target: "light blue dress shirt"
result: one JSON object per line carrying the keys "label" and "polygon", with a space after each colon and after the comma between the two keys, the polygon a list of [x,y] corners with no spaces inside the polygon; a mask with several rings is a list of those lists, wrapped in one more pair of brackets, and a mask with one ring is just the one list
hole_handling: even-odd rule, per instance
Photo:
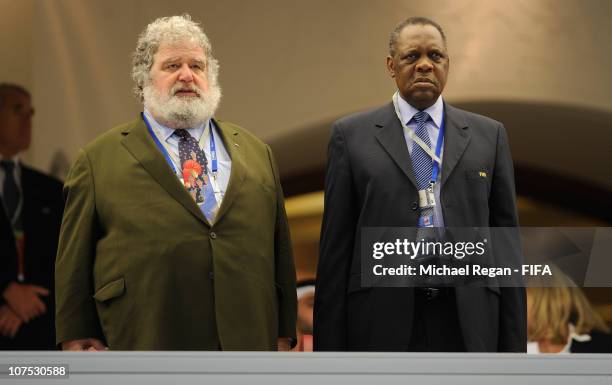
{"label": "light blue dress shirt", "polygon": [[[219,188],[219,193],[217,200],[219,207],[227,189],[231,172],[231,159],[222,140],[218,129],[214,123],[208,120],[196,128],[188,128],[187,130],[191,136],[195,138],[199,143],[206,156],[208,172],[211,176],[211,166],[210,137],[211,129],[205,129],[209,127],[213,128],[213,132],[217,156],[218,167],[216,180]],[[163,125],[156,121],[146,108],[144,114],[158,140],[165,148],[174,164],[177,178],[183,184],[178,146],[179,137],[174,134],[175,129],[170,128]]]}
{"label": "light blue dress shirt", "polygon": [[[432,118],[426,122],[426,127],[429,137],[431,146],[435,149],[443,118],[444,109],[442,96],[440,95],[435,103],[424,111]],[[398,105],[403,124],[404,130],[403,130],[409,153],[412,153],[414,141],[409,135],[409,131],[414,132],[417,127],[417,123],[411,119],[419,110],[413,107],[400,96],[402,95],[398,93]],[[442,172],[442,166],[440,163],[440,168],[434,188],[434,192],[436,203],[434,210],[436,215],[439,220],[439,226],[444,228],[444,219],[442,213],[441,202],[440,198],[441,188],[440,184]],[[441,162],[443,162],[443,145],[440,155]]]}

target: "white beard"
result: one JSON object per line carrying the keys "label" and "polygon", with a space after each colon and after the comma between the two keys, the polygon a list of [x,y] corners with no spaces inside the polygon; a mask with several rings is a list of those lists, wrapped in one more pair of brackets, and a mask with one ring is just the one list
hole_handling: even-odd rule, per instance
{"label": "white beard", "polygon": [[[209,85],[209,89],[205,92],[195,86],[189,86],[179,83],[172,87],[169,95],[162,95],[156,90],[152,84],[148,84],[143,88],[144,105],[160,123],[170,128],[179,129],[184,129],[198,127],[213,116],[218,106],[221,96],[221,92],[220,87],[216,84]],[[176,90],[188,88],[196,92],[197,97],[180,97],[175,95]]]}

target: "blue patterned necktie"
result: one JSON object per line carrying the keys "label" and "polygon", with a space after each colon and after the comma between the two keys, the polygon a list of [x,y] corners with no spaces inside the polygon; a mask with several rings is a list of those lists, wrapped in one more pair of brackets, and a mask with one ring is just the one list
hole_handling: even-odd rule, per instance
{"label": "blue patterned necktie", "polygon": [[180,138],[178,146],[181,165],[181,175],[186,189],[198,205],[210,223],[214,221],[218,211],[218,204],[211,183],[207,169],[207,162],[205,154],[200,147],[197,141],[184,129],[178,129],[173,132]]}
{"label": "blue patterned necktie", "polygon": [[[414,174],[417,182],[417,186],[419,190],[423,190],[429,187],[431,179],[433,166],[433,162],[429,154],[428,154],[415,142],[413,142],[411,156]],[[417,127],[415,131],[416,136],[426,144],[431,149],[431,144],[427,130],[427,121],[431,118],[425,111],[419,111],[413,116],[413,120],[417,123]],[[434,212],[433,208],[424,208],[420,210],[419,227],[422,227],[422,220],[431,220],[435,224]]]}

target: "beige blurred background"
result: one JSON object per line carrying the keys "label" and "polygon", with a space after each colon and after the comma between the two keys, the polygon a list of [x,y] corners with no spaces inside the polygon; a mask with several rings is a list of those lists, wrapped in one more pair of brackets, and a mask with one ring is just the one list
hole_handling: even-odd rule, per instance
{"label": "beige blurred background", "polygon": [[[113,126],[135,118],[141,107],[131,92],[131,55],[139,32],[154,18],[187,12],[203,24],[221,66],[220,80],[224,94],[218,116],[242,125],[272,145],[277,157],[286,193],[299,278],[310,278],[315,271],[322,206],[321,193],[328,135],[332,122],[341,116],[388,102],[395,88],[384,67],[389,33],[396,23],[409,16],[427,16],[439,22],[447,33],[451,65],[444,97],[449,103],[502,120],[508,130],[516,169],[521,225],[544,226],[612,226],[612,43],[612,2],[603,0],[439,0],[435,1],[365,0],[256,1],[158,0],[0,0],[0,80],[23,84],[32,91],[36,111],[32,147],[23,158],[32,165],[61,177],[79,148]],[[603,306],[612,299],[611,291],[591,290],[589,296]]]}

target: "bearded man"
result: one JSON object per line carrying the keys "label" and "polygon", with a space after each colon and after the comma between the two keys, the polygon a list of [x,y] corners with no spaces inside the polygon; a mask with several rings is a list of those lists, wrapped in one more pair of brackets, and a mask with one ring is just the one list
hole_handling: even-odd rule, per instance
{"label": "bearded man", "polygon": [[144,110],[135,121],[112,129],[81,150],[69,174],[65,187],[66,202],[56,266],[57,340],[67,350],[288,350],[295,341],[296,304],[295,275],[282,192],[276,166],[269,147],[241,127],[213,118],[221,93],[217,80],[219,65],[212,55],[210,43],[199,25],[186,15],[158,19],[148,25],[140,37],[134,54],[133,73],[137,95],[143,100]]}

